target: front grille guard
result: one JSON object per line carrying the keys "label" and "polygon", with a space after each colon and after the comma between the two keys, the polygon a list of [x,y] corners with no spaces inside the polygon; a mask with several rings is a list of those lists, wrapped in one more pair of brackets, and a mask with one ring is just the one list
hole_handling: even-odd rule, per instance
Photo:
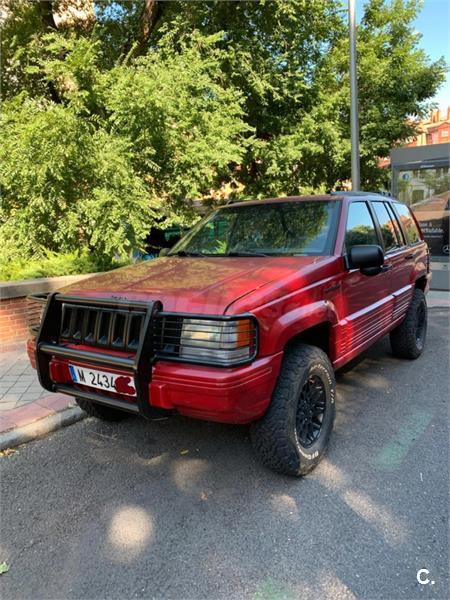
{"label": "front grille guard", "polygon": [[[52,293],[48,296],[36,342],[36,363],[39,380],[42,387],[52,392],[60,392],[76,396],[94,402],[134,413],[140,413],[152,419],[163,411],[150,405],[149,391],[154,354],[153,341],[154,335],[153,328],[155,315],[162,310],[162,304],[158,301],[143,302],[105,298],[97,298],[70,296],[58,293]],[[121,310],[138,310],[144,313],[143,330],[134,357],[127,357],[91,350],[87,351],[75,348],[70,348],[60,343],[63,303],[86,305]],[[136,391],[136,404],[102,395],[94,392],[81,391],[69,385],[55,384],[50,377],[50,363],[52,356],[84,361],[94,365],[116,366],[129,371],[134,380]]]}

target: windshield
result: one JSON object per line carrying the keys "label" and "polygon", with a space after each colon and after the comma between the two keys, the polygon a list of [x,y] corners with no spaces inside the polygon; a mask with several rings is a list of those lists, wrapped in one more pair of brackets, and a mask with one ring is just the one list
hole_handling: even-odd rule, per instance
{"label": "windshield", "polygon": [[221,256],[284,255],[288,256],[297,255],[303,256],[326,255],[332,254],[337,225],[340,201],[310,201],[263,203],[257,205],[226,207],[219,209],[195,225],[189,233],[177,243],[170,253],[185,256],[194,255]]}

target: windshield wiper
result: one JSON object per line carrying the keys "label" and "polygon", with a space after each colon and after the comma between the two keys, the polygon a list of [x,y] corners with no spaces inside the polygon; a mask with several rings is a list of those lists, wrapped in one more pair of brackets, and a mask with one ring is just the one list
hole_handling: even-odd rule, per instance
{"label": "windshield wiper", "polygon": [[188,252],[184,250],[180,250],[178,251],[173,253],[169,253],[169,256],[176,256],[174,255],[181,257],[202,257],[206,256],[203,253],[199,252]]}
{"label": "windshield wiper", "polygon": [[227,253],[226,252],[225,256],[234,257],[252,257],[254,256],[259,257],[263,257],[268,256],[267,254],[259,252],[243,251],[231,251]]}

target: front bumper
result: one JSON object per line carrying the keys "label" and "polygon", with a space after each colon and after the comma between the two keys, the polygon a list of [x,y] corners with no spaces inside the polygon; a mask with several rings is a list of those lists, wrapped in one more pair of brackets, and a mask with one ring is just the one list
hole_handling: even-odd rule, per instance
{"label": "front bumper", "polygon": [[153,366],[152,377],[150,385],[150,401],[152,406],[165,409],[174,409],[185,416],[214,421],[241,424],[250,422],[261,417],[268,408],[281,366],[282,352],[274,355],[259,359],[246,366],[226,369],[193,365],[158,362]]}
{"label": "front bumper", "polygon": [[[148,382],[148,410],[140,406],[129,397],[116,393],[108,393],[100,394],[83,386],[74,385],[71,381],[68,367],[69,363],[119,373],[130,373],[116,366],[106,364],[90,363],[88,358],[82,360],[61,356],[51,356],[49,372],[54,391],[81,397],[88,400],[137,414],[150,415],[152,409],[175,410],[183,415],[195,418],[227,423],[244,424],[260,418],[268,408],[281,366],[282,352],[273,355],[258,359],[244,366],[229,368],[212,367],[177,363],[160,360],[150,367],[151,371],[145,378]],[[36,366],[36,351],[34,339],[27,342],[27,349],[31,364]]]}

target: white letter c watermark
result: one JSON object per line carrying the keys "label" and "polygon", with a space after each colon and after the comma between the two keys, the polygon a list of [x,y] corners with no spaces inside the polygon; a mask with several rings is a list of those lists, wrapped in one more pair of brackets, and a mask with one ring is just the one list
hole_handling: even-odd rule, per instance
{"label": "white letter c watermark", "polygon": [[[430,580],[427,576],[430,574],[430,570],[422,568],[424,569],[419,569],[417,573],[417,580],[419,584],[424,585],[430,584],[430,582],[432,586],[435,582]],[[425,575],[425,577],[422,576]]]}

